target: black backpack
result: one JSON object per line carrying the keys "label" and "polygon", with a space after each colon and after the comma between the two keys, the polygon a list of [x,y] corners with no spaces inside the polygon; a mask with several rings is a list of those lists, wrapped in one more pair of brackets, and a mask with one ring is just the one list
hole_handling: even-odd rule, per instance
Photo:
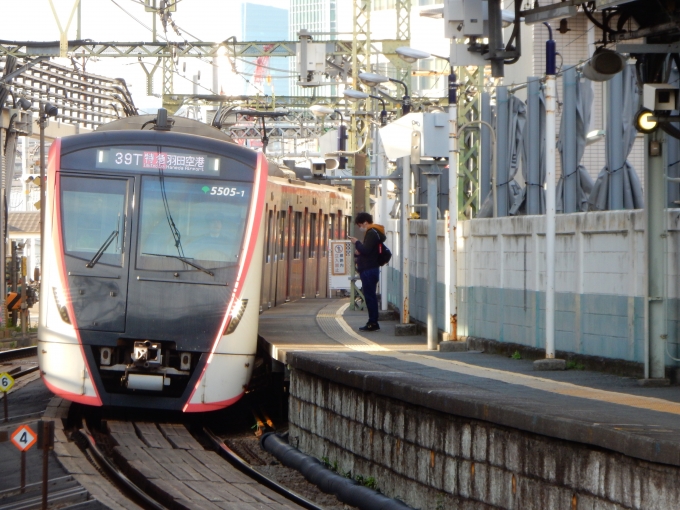
{"label": "black backpack", "polygon": [[392,254],[388,247],[382,242],[379,247],[377,261],[380,266],[384,266],[391,260]]}
{"label": "black backpack", "polygon": [[[388,247],[381,241],[378,248],[378,252],[377,261],[379,266],[383,266],[387,264],[392,258],[392,254]],[[374,229],[378,235],[378,239],[380,237],[378,233],[377,229]]]}

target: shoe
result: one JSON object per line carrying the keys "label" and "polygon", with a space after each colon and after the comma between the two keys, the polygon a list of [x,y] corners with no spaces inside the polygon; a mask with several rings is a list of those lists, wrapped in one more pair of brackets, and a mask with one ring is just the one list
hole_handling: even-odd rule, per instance
{"label": "shoe", "polygon": [[368,323],[364,326],[359,328],[359,331],[367,332],[378,331],[381,329],[377,323]]}

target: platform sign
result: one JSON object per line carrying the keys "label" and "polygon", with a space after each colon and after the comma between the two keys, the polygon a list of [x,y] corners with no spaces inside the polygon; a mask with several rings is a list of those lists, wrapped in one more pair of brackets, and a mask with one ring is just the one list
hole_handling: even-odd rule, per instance
{"label": "platform sign", "polygon": [[7,392],[11,389],[15,382],[11,375],[5,372],[0,374],[0,392]]}
{"label": "platform sign", "polygon": [[21,425],[12,433],[11,438],[12,443],[21,451],[23,452],[28,450],[36,443],[38,436],[28,425]]}
{"label": "platform sign", "polygon": [[329,243],[329,251],[331,255],[329,266],[329,291],[336,290],[350,290],[351,263],[352,257],[351,258],[352,243],[348,240],[331,240]]}

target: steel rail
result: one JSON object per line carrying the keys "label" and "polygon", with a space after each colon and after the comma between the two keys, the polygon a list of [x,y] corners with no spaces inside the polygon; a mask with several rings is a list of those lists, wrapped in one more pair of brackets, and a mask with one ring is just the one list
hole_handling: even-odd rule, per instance
{"label": "steel rail", "polygon": [[37,356],[37,349],[36,345],[31,347],[20,348],[4,351],[0,351],[0,363],[2,363],[13,360]]}
{"label": "steel rail", "polygon": [[301,506],[310,510],[322,510],[322,507],[319,506],[265,476],[256,470],[227,446],[222,440],[211,431],[204,427],[203,431],[210,440],[219,455],[229,462],[233,466],[254,480]]}
{"label": "steel rail", "polygon": [[110,459],[100,451],[96,443],[86,424],[84,424],[85,431],[79,430],[75,433],[84,440],[82,444],[88,448],[92,458],[97,466],[109,476],[116,484],[130,495],[135,502],[146,508],[154,510],[167,510],[167,508],[151,497],[120,471]]}

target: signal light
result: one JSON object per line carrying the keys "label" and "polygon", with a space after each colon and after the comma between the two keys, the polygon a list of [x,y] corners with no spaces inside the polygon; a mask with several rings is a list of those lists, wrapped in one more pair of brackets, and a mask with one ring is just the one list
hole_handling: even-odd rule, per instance
{"label": "signal light", "polygon": [[646,108],[642,108],[637,112],[635,119],[635,127],[639,132],[646,133],[651,133],[655,131],[658,127],[658,122],[655,120],[653,120],[654,112]]}

